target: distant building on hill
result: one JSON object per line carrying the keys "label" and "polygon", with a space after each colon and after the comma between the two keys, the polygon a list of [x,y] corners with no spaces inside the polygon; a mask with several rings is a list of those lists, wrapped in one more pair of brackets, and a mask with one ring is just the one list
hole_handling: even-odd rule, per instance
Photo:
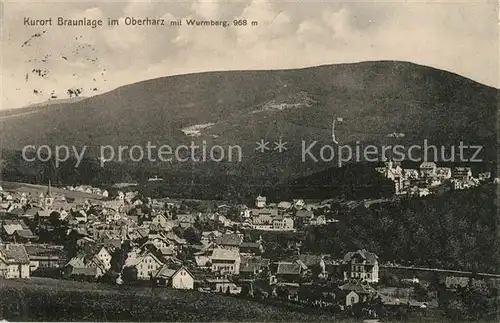
{"label": "distant building on hill", "polygon": [[420,166],[419,168],[421,177],[432,177],[436,175],[437,166],[436,163],[432,162],[423,162]]}
{"label": "distant building on hill", "polygon": [[260,195],[256,198],[256,202],[255,204],[257,208],[264,208],[266,205],[266,197],[260,196]]}

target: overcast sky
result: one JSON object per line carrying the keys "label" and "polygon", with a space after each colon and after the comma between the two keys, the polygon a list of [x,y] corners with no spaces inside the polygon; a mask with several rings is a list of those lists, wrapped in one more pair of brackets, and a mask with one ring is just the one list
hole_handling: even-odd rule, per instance
{"label": "overcast sky", "polygon": [[[109,1],[105,3],[87,3],[67,0],[58,2],[26,1],[4,4],[2,12],[2,109],[14,108],[49,99],[52,95],[58,98],[68,98],[67,89],[82,88],[84,97],[99,94],[123,85],[146,79],[170,75],[215,70],[296,68],[315,65],[373,60],[404,60],[452,71],[488,85],[499,87],[499,69],[498,8],[497,1],[391,1],[377,2],[299,1],[208,1]],[[257,27],[188,27],[153,26],[133,27],[123,25],[123,17],[162,18],[168,23],[172,20],[189,18],[223,20],[245,19],[259,22]],[[121,19],[121,26],[85,27],[23,27],[24,16],[34,19],[53,18],[55,25],[58,15],[68,19],[103,19],[106,25],[108,17]],[[42,36],[29,38],[38,32]]]}

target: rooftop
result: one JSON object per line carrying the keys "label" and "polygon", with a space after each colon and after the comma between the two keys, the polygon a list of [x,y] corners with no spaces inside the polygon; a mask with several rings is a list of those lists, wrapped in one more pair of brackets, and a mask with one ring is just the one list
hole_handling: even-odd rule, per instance
{"label": "rooftop", "polygon": [[29,264],[29,258],[25,248],[24,245],[20,244],[0,244],[0,255],[1,253],[9,264]]}

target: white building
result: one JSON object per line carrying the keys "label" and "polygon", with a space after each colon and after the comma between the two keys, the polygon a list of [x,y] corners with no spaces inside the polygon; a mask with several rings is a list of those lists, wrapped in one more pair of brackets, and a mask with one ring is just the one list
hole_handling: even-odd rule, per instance
{"label": "white building", "polygon": [[345,255],[343,263],[344,263],[346,269],[344,274],[346,279],[357,279],[371,283],[375,283],[379,281],[379,271],[378,256],[373,253],[367,251],[365,249],[354,252],[350,252]]}
{"label": "white building", "polygon": [[146,252],[143,254],[138,254],[134,251],[129,253],[129,254],[124,267],[134,267],[137,271],[137,279],[142,280],[146,280],[157,274],[157,273],[164,264],[155,256],[151,252]]}
{"label": "white building", "polygon": [[24,246],[20,244],[0,244],[0,277],[8,279],[19,278],[30,278],[30,264],[29,257]]}
{"label": "white building", "polygon": [[432,162],[423,162],[420,166],[419,168],[421,177],[432,177],[436,175],[437,167],[436,163]]}
{"label": "white building", "polygon": [[264,208],[266,205],[266,197],[261,196],[259,195],[256,199],[256,207],[259,208]]}
{"label": "white building", "polygon": [[165,265],[157,272],[156,278],[160,285],[164,285],[176,289],[194,289],[194,276],[186,267],[182,266]]}
{"label": "white building", "polygon": [[240,270],[241,258],[239,250],[234,249],[217,248],[213,250],[211,258],[212,272],[217,272],[223,274],[233,274],[238,275]]}

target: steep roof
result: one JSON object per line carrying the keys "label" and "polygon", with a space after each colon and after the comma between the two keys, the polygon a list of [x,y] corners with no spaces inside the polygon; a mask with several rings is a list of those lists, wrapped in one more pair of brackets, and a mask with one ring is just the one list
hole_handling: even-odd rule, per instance
{"label": "steep roof", "polygon": [[300,254],[298,257],[298,259],[302,261],[307,267],[310,267],[315,266],[320,264],[320,263],[323,258],[324,257],[320,255],[304,254]]}
{"label": "steep roof", "polygon": [[241,260],[242,260],[242,264],[258,264],[265,267],[269,267],[270,263],[270,259],[266,258],[264,258],[261,256],[243,256]]}
{"label": "steep roof", "polygon": [[77,256],[70,259],[66,266],[71,266],[74,268],[81,268],[85,267],[84,258],[84,256],[80,255],[81,256]]}
{"label": "steep roof", "polygon": [[243,237],[237,234],[225,234],[217,238],[216,243],[220,245],[229,246],[239,246],[243,241]]}
{"label": "steep roof", "polygon": [[364,249],[353,252],[348,252],[344,257],[344,262],[350,262],[354,259],[360,258],[361,262],[367,264],[374,264],[378,261],[378,257],[376,254],[369,252]]}
{"label": "steep roof", "polygon": [[296,275],[301,273],[302,271],[302,265],[296,262],[278,262],[277,274],[286,275]]}
{"label": "steep roof", "polygon": [[176,273],[182,270],[184,270],[194,279],[194,275],[184,266],[180,264],[166,264],[160,269],[156,275],[156,277],[167,278],[169,279],[176,275]]}
{"label": "steep roof", "polygon": [[16,234],[20,237],[28,239],[31,238],[36,238],[36,237],[30,229],[21,229],[23,230],[18,230],[14,233]]}
{"label": "steep roof", "polygon": [[182,214],[177,216],[177,220],[180,224],[180,222],[195,223],[195,217],[191,214]]}
{"label": "steep roof", "polygon": [[212,261],[215,260],[231,260],[235,261],[240,255],[238,250],[232,250],[220,248],[215,248],[217,249],[214,249],[211,257]]}
{"label": "steep roof", "polygon": [[21,230],[23,230],[23,227],[19,224],[4,224],[3,227],[5,231],[8,235],[13,235],[16,231]]}
{"label": "steep roof", "polygon": [[376,292],[373,288],[367,285],[363,285],[358,283],[353,282],[349,282],[341,286],[339,286],[339,289],[345,291],[353,291],[358,294],[371,294]]}
{"label": "steep roof", "polygon": [[0,245],[0,253],[5,259],[9,264],[29,264],[29,259],[28,255],[24,246],[20,244],[4,244]]}
{"label": "steep roof", "polygon": [[174,233],[173,232],[169,232],[166,234],[166,238],[169,240],[176,242],[178,244],[185,244],[187,243],[186,240],[179,237]]}

